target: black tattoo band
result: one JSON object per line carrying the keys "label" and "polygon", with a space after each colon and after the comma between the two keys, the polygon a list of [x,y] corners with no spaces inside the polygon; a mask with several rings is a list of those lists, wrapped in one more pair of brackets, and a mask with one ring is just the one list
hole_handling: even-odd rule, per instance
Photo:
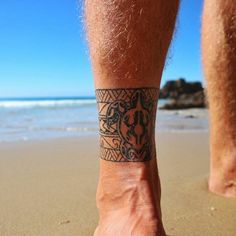
{"label": "black tattoo band", "polygon": [[157,100],[159,92],[159,89],[155,88],[141,88],[135,89],[100,89],[96,90],[96,96],[98,105],[100,130],[100,149],[101,151],[100,156],[103,160],[118,162],[141,162],[150,160],[155,154],[155,142],[154,138],[156,109],[157,105]]}

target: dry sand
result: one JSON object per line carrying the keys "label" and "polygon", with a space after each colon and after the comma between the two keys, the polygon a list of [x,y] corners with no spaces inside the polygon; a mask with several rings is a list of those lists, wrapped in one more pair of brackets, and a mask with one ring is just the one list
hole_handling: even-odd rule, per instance
{"label": "dry sand", "polygon": [[[0,236],[91,236],[97,222],[97,212],[95,204],[95,196],[98,171],[98,143],[96,137],[85,137],[74,139],[61,139],[48,141],[1,144],[0,149]],[[168,235],[175,236],[236,236],[236,200],[221,198],[207,192],[208,158],[208,134],[203,132],[196,133],[163,133],[158,135],[158,147],[159,163],[162,185],[162,205],[164,222]]]}

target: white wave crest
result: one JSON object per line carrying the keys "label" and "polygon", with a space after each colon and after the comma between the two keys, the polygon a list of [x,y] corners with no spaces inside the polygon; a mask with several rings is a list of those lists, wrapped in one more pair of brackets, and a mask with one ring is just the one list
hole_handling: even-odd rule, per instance
{"label": "white wave crest", "polygon": [[93,99],[66,99],[64,100],[22,100],[18,101],[16,100],[0,101],[0,108],[22,108],[26,107],[30,108],[35,107],[48,107],[65,106],[82,105],[91,104],[95,104],[97,100]]}

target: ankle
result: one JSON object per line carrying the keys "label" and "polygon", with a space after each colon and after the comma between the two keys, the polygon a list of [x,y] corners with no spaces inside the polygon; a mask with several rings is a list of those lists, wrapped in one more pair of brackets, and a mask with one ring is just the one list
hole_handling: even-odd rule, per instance
{"label": "ankle", "polygon": [[236,197],[236,146],[235,148],[231,146],[226,148],[216,149],[212,152],[211,161],[211,166],[209,182],[209,187],[210,191],[219,195],[227,197]]}
{"label": "ankle", "polygon": [[221,175],[223,179],[232,178],[236,177],[236,145],[235,147],[231,146],[227,146],[229,147],[212,148],[211,155],[211,172],[216,172],[220,175]]}
{"label": "ankle", "polygon": [[[148,207],[142,207],[134,209],[122,209],[110,212],[108,212],[101,216],[100,214],[99,224],[96,230],[102,232],[97,235],[105,235],[109,236],[116,232],[116,235],[121,236],[125,235],[128,236],[134,235],[139,236],[147,235],[154,236],[166,236],[161,219],[158,219],[155,214],[151,213],[153,212],[152,206]],[[112,228],[111,226],[112,223]]]}
{"label": "ankle", "polygon": [[[97,193],[97,205],[100,211],[101,212],[105,211],[105,212],[123,209],[130,210],[135,210],[144,207],[152,207],[155,211],[159,206],[159,202],[157,202],[157,195],[161,195],[158,190],[154,183],[151,168],[149,163],[133,163],[129,164],[125,163],[116,164],[112,163],[101,163],[101,171]],[[107,165],[112,165],[111,173],[107,170],[110,170]],[[106,165],[106,171],[103,171],[104,165]]]}
{"label": "ankle", "polygon": [[141,236],[145,235],[156,236],[164,236],[166,235],[164,230],[161,217],[160,204],[156,199],[151,179],[145,177],[141,175],[134,176],[130,175],[129,179],[125,178],[117,179],[100,179],[97,194],[97,203],[99,210],[99,224],[95,236],[100,235],[107,236],[112,235],[115,231],[117,236],[130,235],[134,235]]}

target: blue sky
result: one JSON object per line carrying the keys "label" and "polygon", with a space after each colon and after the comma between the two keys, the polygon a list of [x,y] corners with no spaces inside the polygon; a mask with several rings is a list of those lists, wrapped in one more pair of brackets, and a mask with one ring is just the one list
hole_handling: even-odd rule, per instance
{"label": "blue sky", "polygon": [[[18,97],[73,96],[93,96],[94,90],[92,75],[82,22],[81,1],[71,0],[42,0],[38,1],[26,0],[9,0],[1,2],[0,13],[0,97]],[[162,84],[169,79],[175,79],[179,77],[184,77],[191,81],[203,79],[201,68],[200,49],[200,21],[202,4],[202,0],[182,0],[177,27],[177,31],[170,50],[169,57],[163,76]]]}

